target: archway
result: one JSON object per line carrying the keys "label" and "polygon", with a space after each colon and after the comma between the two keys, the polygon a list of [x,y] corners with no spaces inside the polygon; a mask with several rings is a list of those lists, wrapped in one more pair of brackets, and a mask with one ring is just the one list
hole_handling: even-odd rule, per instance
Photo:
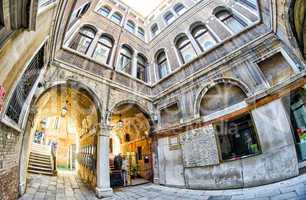
{"label": "archway", "polygon": [[[142,107],[135,103],[131,102],[123,102],[118,104],[113,108],[109,117],[108,116],[108,121],[113,127],[110,139],[110,164],[112,172],[111,179],[111,183],[112,187],[134,185],[151,182],[153,178],[152,159],[152,141],[150,134],[153,124],[151,119],[147,112]],[[122,167],[121,164],[121,159],[122,161]]]}
{"label": "archway", "polygon": [[67,171],[75,173],[92,188],[96,186],[96,171],[97,149],[97,134],[101,120],[101,105],[97,97],[94,92],[84,85],[78,82],[72,81],[69,81],[57,84],[47,89],[32,103],[31,108],[33,114],[29,118],[26,132],[22,147],[21,158],[20,162],[22,165],[20,168],[20,190],[23,195],[25,188],[25,182],[28,174],[56,175],[57,171]]}
{"label": "archway", "polygon": [[304,58],[306,58],[306,4],[304,0],[292,0],[289,9],[289,18],[292,31],[296,39],[296,40]]}

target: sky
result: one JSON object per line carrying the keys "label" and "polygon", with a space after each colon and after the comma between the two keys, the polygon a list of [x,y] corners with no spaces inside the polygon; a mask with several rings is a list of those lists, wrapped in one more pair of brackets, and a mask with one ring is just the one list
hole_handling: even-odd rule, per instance
{"label": "sky", "polygon": [[121,0],[135,10],[141,14],[145,17],[147,17],[160,3],[164,0]]}

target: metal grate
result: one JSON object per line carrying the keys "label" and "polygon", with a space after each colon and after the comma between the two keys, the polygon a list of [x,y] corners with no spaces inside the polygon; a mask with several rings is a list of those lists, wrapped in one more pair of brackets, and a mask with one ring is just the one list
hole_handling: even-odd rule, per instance
{"label": "metal grate", "polygon": [[18,124],[21,113],[23,106],[35,83],[37,79],[44,64],[44,45],[31,61],[29,65],[19,81],[11,98],[6,113],[6,115]]}

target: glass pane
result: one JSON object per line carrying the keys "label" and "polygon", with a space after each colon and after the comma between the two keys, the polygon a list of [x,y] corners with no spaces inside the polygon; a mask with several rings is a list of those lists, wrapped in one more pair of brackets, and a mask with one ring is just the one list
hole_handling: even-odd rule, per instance
{"label": "glass pane", "polygon": [[119,68],[120,70],[129,74],[131,74],[132,64],[131,59],[121,54],[120,56],[119,63]]}
{"label": "glass pane", "polygon": [[180,4],[179,4],[175,6],[175,11],[178,15],[182,15],[185,11],[186,13],[186,9],[184,5]]}
{"label": "glass pane", "polygon": [[172,13],[168,13],[164,18],[165,18],[165,20],[167,23],[168,24],[172,23],[175,19],[173,14]]}
{"label": "glass pane", "polygon": [[198,36],[197,40],[201,47],[203,51],[205,51],[213,47],[216,43],[216,42],[212,36],[211,36],[209,32],[207,32],[205,33],[199,37]]}
{"label": "glass pane", "polygon": [[146,82],[146,67],[143,65],[139,63],[137,65],[137,78],[145,82]]}
{"label": "glass pane", "polygon": [[196,55],[195,51],[192,46],[190,42],[189,44],[180,50],[184,63],[186,63],[192,60]]}
{"label": "glass pane", "polygon": [[116,13],[112,15],[111,20],[116,23],[119,24],[121,23],[122,17],[118,14]]}
{"label": "glass pane", "polygon": [[165,61],[159,65],[159,70],[160,78],[161,78],[165,77],[168,73],[168,69],[167,62]]}
{"label": "glass pane", "polygon": [[110,52],[110,48],[107,47],[99,43],[98,44],[96,48],[94,53],[93,58],[100,62],[108,64],[108,60]]}
{"label": "glass pane", "polygon": [[110,11],[111,10],[105,7],[103,7],[98,10],[98,11],[102,16],[107,17],[109,15]]}
{"label": "glass pane", "polygon": [[78,43],[76,48],[75,50],[81,53],[86,54],[89,47],[92,41],[93,40],[84,36],[81,36],[79,43]]}
{"label": "glass pane", "polygon": [[238,20],[233,17],[229,17],[228,19],[224,20],[224,22],[230,29],[232,31],[235,33],[239,33],[244,27]]}
{"label": "glass pane", "polygon": [[132,22],[128,22],[126,27],[128,31],[133,32],[135,31],[135,26]]}

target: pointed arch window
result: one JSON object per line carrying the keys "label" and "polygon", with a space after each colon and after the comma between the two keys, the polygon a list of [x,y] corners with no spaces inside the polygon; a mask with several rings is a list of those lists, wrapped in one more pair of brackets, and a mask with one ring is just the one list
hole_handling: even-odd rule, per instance
{"label": "pointed arch window", "polygon": [[135,31],[135,23],[133,21],[129,20],[128,20],[126,25],[126,29],[131,32],[134,33]]}
{"label": "pointed arch window", "polygon": [[181,58],[183,63],[187,63],[192,60],[192,59],[196,57],[196,53],[190,41],[186,35],[184,34],[183,34],[177,38],[175,44],[176,47],[179,54]]}
{"label": "pointed arch window", "polygon": [[183,4],[179,3],[175,5],[174,8],[175,12],[179,15],[181,15],[185,13],[187,9],[186,8]]}
{"label": "pointed arch window", "polygon": [[107,64],[109,64],[113,47],[114,41],[111,37],[106,35],[102,35],[99,40],[97,44],[96,48],[93,54],[93,58],[100,62]]}
{"label": "pointed arch window", "polygon": [[92,28],[87,26],[83,26],[73,39],[69,46],[71,48],[81,53],[86,54],[96,34],[96,31]]}
{"label": "pointed arch window", "polygon": [[204,24],[199,24],[195,26],[191,29],[191,31],[192,35],[200,47],[201,47],[202,51],[206,51],[213,47],[216,43],[216,39],[213,37],[211,33],[208,29]]}
{"label": "pointed arch window", "polygon": [[147,82],[147,58],[140,54],[138,54],[137,57],[137,73],[136,75],[137,79],[141,80],[145,82]]}
{"label": "pointed arch window", "polygon": [[110,8],[106,6],[101,6],[103,7],[99,8],[98,13],[105,17],[108,17],[111,11],[111,9]]}
{"label": "pointed arch window", "polygon": [[156,56],[156,63],[158,68],[159,78],[161,79],[167,75],[169,74],[169,69],[168,62],[166,54],[164,50],[160,51]]}
{"label": "pointed arch window", "polygon": [[119,24],[121,24],[122,19],[122,15],[118,12],[116,12],[111,16],[111,20],[116,23]]}
{"label": "pointed arch window", "polygon": [[238,33],[248,25],[242,20],[238,17],[228,10],[227,9],[223,9],[219,11],[214,15],[218,18],[218,19],[224,23],[233,33]]}
{"label": "pointed arch window", "polygon": [[174,20],[175,22],[175,18],[172,12],[168,11],[170,12],[168,12],[164,15],[164,19],[167,25],[171,24]]}
{"label": "pointed arch window", "polygon": [[125,45],[123,45],[121,51],[119,58],[119,61],[118,66],[119,70],[129,74],[133,73],[132,72],[132,66],[133,50],[131,48]]}

